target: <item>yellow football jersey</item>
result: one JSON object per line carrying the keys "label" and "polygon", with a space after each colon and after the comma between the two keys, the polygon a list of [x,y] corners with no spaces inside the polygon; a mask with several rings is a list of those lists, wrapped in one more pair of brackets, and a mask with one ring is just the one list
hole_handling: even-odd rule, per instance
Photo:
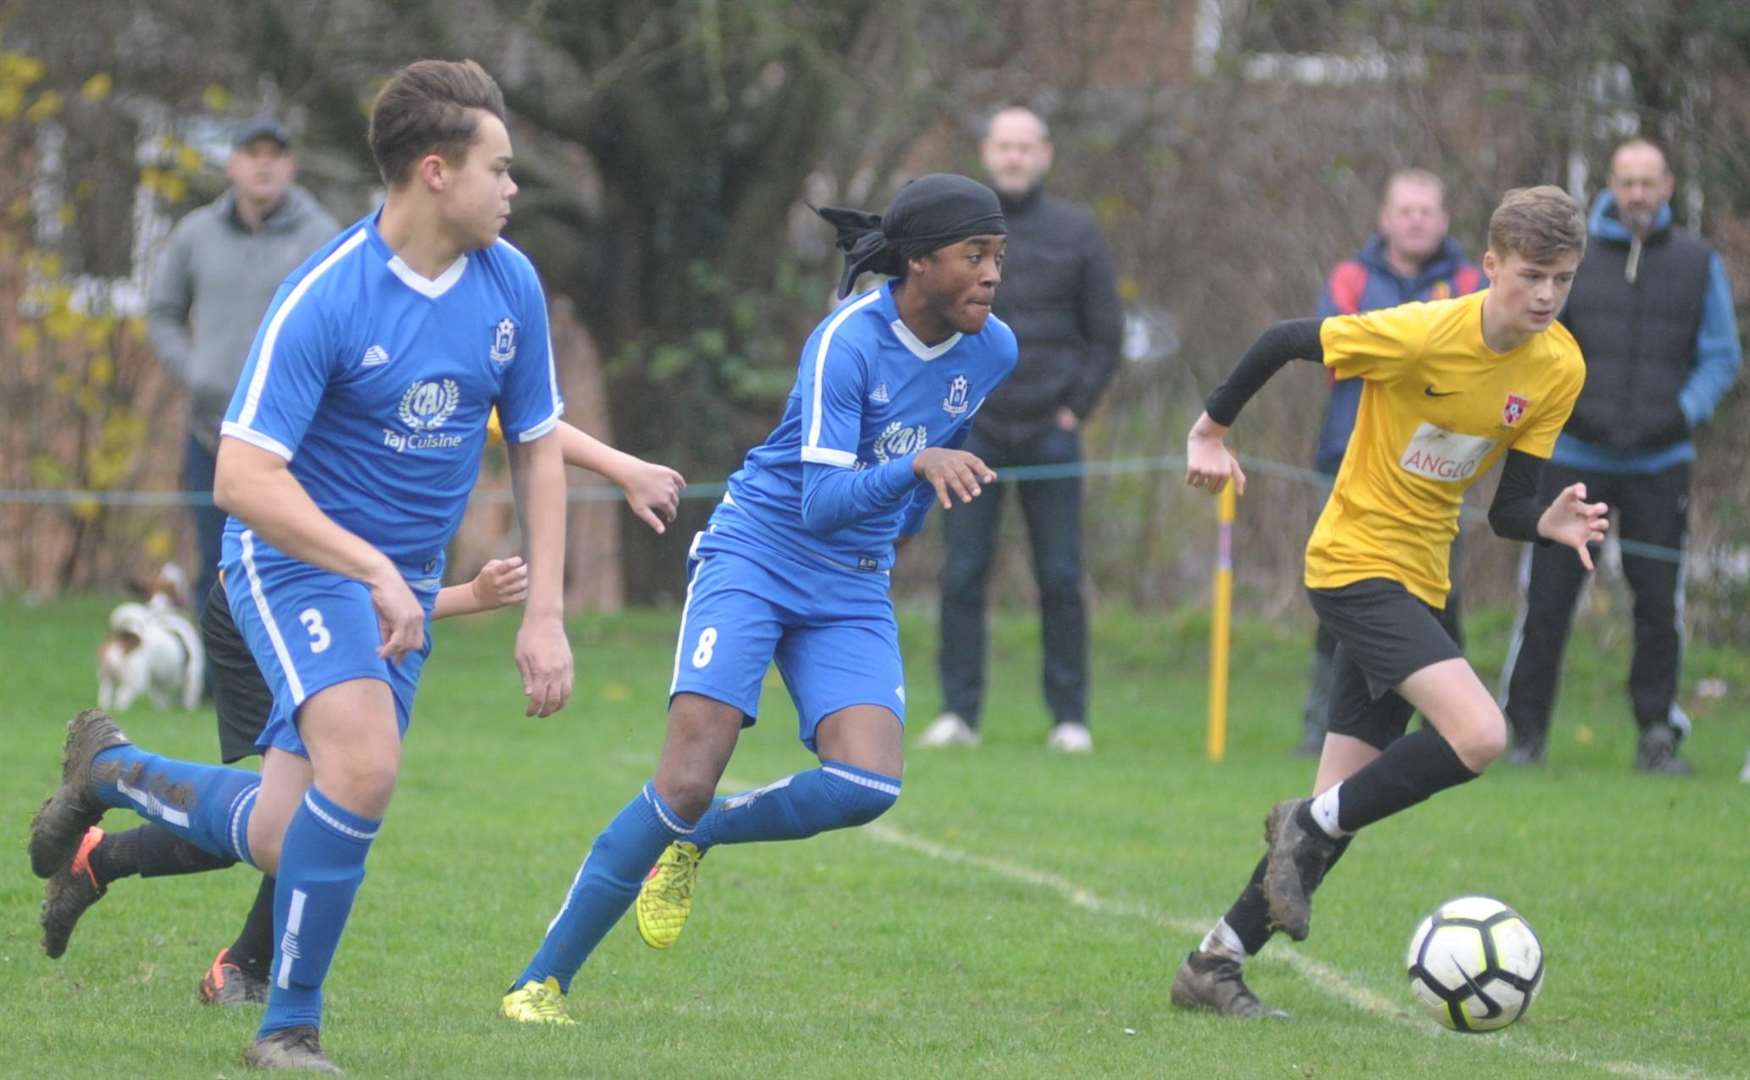
{"label": "yellow football jersey", "polygon": [[1325,365],[1337,376],[1365,379],[1355,427],[1332,492],[1309,541],[1305,561],[1305,584],[1317,588],[1334,588],[1377,576],[1394,580],[1431,606],[1442,609],[1450,587],[1448,561],[1465,491],[1509,448],[1547,459],[1583,385],[1585,372],[1581,351],[1569,331],[1557,322],[1507,353],[1493,353],[1482,337],[1482,311],[1486,290],[1468,296],[1323,319],[1320,330]]}
{"label": "yellow football jersey", "polygon": [[497,408],[493,407],[489,415],[488,426],[488,445],[503,442],[503,432]]}

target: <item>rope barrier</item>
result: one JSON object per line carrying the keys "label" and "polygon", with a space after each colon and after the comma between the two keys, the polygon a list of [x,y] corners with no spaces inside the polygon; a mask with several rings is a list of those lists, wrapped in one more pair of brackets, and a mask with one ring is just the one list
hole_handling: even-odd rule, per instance
{"label": "rope barrier", "polygon": [[[0,505],[69,506],[97,506],[139,508],[170,508],[213,505],[210,491],[106,491],[28,488],[24,489],[0,489]],[[1183,470],[1186,463],[1183,455],[1169,454],[1160,456],[1007,467],[999,470],[999,482],[1010,483],[1078,477],[1100,477]],[[1333,478],[1313,469],[1246,455],[1238,455],[1248,474],[1289,480],[1329,491]],[[1624,554],[1680,564],[1686,559],[1684,550],[1618,538],[1616,543]],[[620,489],[607,481],[568,487],[569,503],[617,502],[623,498]],[[682,493],[683,500],[719,499],[728,488],[724,480],[691,484]],[[490,505],[510,503],[514,497],[510,489],[476,490],[473,499]],[[1466,507],[1461,520],[1474,525],[1487,522],[1486,512]]]}

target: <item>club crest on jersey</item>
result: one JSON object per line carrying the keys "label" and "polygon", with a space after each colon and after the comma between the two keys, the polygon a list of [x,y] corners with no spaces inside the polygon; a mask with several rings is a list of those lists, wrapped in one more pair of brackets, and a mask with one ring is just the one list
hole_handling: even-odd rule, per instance
{"label": "club crest on jersey", "polygon": [[412,450],[453,449],[463,445],[464,435],[436,431],[452,416],[459,404],[460,394],[458,384],[452,378],[439,381],[416,380],[409,386],[398,406],[398,415],[406,431],[383,427],[383,444],[399,454]]}
{"label": "club crest on jersey", "polygon": [[1503,421],[1508,426],[1516,426],[1523,417],[1529,405],[1529,399],[1520,394],[1508,393],[1503,411]]}
{"label": "club crest on jersey", "polygon": [[517,324],[508,317],[495,323],[493,342],[489,355],[493,362],[503,365],[514,359],[517,347]]}
{"label": "club crest on jersey", "polygon": [[968,408],[969,382],[964,375],[955,375],[948,383],[947,395],[944,400],[943,405],[944,410],[950,415],[957,416],[966,412]]}
{"label": "club crest on jersey", "polygon": [[459,403],[459,386],[454,380],[445,378],[441,382],[417,380],[411,384],[401,400],[398,410],[399,417],[404,425],[413,432],[425,432],[441,427],[455,411]]}
{"label": "club crest on jersey", "polygon": [[927,430],[924,425],[908,426],[893,420],[872,443],[872,452],[880,463],[885,464],[892,458],[918,452],[927,447]]}

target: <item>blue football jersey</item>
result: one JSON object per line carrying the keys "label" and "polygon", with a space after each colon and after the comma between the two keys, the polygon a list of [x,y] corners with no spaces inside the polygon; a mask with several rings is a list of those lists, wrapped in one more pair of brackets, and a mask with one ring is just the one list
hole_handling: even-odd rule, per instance
{"label": "blue football jersey", "polygon": [[260,327],[221,429],[223,434],[280,455],[321,510],[401,565],[421,565],[439,557],[459,522],[478,474],[489,414],[496,405],[507,441],[529,442],[554,430],[562,412],[543,291],[530,260],[504,240],[460,257],[437,279],[425,279],[405,264],[383,241],[373,213],[346,230],[297,269],[280,287]]}
{"label": "blue football jersey", "polygon": [[[712,517],[712,533],[851,569],[884,571],[893,564],[895,539],[917,527],[934,497],[934,490],[912,473],[916,453],[930,446],[955,447],[961,444],[979,407],[1016,365],[1016,338],[1008,326],[992,315],[978,335],[956,335],[927,347],[900,320],[890,282],[842,303],[815,329],[802,350],[797,378],[780,423],[729,480],[727,496]],[[822,485],[848,472],[856,481],[834,497],[850,499],[828,529],[810,504]]]}

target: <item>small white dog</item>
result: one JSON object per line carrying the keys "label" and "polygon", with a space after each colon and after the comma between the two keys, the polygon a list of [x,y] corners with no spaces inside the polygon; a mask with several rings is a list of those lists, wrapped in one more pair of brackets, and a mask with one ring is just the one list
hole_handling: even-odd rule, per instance
{"label": "small white dog", "polygon": [[144,693],[158,709],[169,709],[175,701],[185,710],[198,707],[203,689],[205,657],[201,638],[188,617],[178,608],[187,595],[187,581],[180,568],[168,563],[146,587],[146,603],[129,602],[118,605],[109,616],[109,632],[98,652],[99,706],[109,712],[125,711]]}

